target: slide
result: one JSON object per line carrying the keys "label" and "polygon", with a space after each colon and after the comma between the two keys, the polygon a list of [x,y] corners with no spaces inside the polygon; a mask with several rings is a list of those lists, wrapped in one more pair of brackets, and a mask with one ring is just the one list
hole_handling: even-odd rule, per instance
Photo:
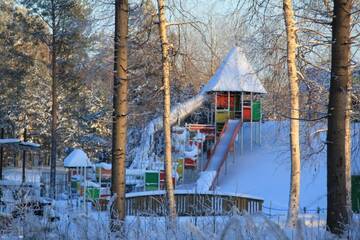
{"label": "slide", "polygon": [[196,187],[198,191],[207,191],[211,189],[216,181],[217,178],[225,161],[226,161],[228,153],[229,152],[242,125],[241,120],[228,120],[224,126],[224,128],[216,144],[212,155],[208,161],[203,172],[200,173],[200,176],[196,183]]}

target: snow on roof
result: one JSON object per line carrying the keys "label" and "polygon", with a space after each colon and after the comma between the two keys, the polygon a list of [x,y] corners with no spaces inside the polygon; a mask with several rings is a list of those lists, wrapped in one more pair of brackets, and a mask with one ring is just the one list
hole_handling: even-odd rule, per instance
{"label": "snow on roof", "polygon": [[[177,189],[173,191],[176,195],[187,194],[205,194],[210,195],[229,196],[240,197],[249,198],[257,200],[264,200],[263,198],[257,197],[252,195],[235,193],[233,192],[214,191],[210,191],[208,190],[203,191],[195,190],[197,191],[191,190],[183,190]],[[134,192],[126,193],[126,197],[128,198],[135,197],[144,196],[159,195],[163,195],[165,194],[165,190],[156,190],[152,191]]]}
{"label": "snow on roof", "polygon": [[20,145],[25,146],[31,147],[34,148],[38,148],[42,145],[36,143],[30,142],[25,142],[21,141],[20,144]]}
{"label": "snow on roof", "polygon": [[0,139],[0,144],[9,144],[16,143],[20,143],[20,140],[15,138],[10,138],[6,139]]}
{"label": "snow on roof", "polygon": [[36,143],[30,142],[26,142],[19,140],[21,139],[13,138],[9,138],[5,139],[0,139],[0,145],[3,144],[19,144],[23,146],[34,148],[39,148],[40,146],[41,145]]}
{"label": "snow on roof", "polygon": [[247,60],[242,50],[238,47],[233,47],[230,51],[225,58],[219,67],[214,75],[204,87],[202,92],[223,91],[246,92],[260,93],[263,94],[267,93],[265,89],[256,75],[253,69]]}
{"label": "snow on roof", "polygon": [[198,154],[198,150],[196,146],[187,146],[190,148],[185,149],[184,153],[184,157],[187,158],[197,158]]}
{"label": "snow on roof", "polygon": [[101,168],[107,170],[111,170],[112,168],[112,164],[111,164],[104,162],[99,162],[101,163],[97,163],[95,166],[98,168]]}
{"label": "snow on roof", "polygon": [[89,159],[87,155],[83,150],[79,149],[74,149],[64,160],[64,167],[88,167],[92,166],[92,164]]}

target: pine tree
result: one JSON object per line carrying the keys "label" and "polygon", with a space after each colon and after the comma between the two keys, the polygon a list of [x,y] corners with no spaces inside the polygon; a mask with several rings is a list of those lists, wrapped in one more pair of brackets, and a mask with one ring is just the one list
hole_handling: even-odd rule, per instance
{"label": "pine tree", "polygon": [[[127,136],[127,127],[128,105],[127,101],[128,91],[128,82],[127,73],[128,69],[127,62],[128,54],[127,50],[128,28],[128,13],[129,9],[127,0],[117,0],[115,4],[115,39],[114,54],[114,74],[113,119],[112,152],[112,192],[116,193],[115,208],[115,214],[117,214],[122,226],[125,219],[125,171]],[[123,232],[123,227],[121,227],[121,231]]]}
{"label": "pine tree", "polygon": [[69,73],[73,73],[77,70],[75,66],[68,68],[64,68],[64,66],[75,62],[76,58],[72,60],[73,56],[77,56],[73,51],[79,47],[76,41],[82,33],[79,31],[84,21],[84,14],[79,14],[84,8],[84,1],[70,0],[22,0],[21,3],[29,9],[36,16],[40,17],[46,26],[46,31],[37,36],[42,42],[48,46],[50,58],[49,70],[51,78],[51,117],[50,132],[51,138],[50,142],[51,148],[50,155],[51,157],[50,162],[51,168],[50,175],[50,196],[55,197],[56,190],[55,185],[56,168],[58,145],[59,109],[59,91],[61,87],[60,83],[64,83],[72,77]]}
{"label": "pine tree", "polygon": [[350,52],[351,42],[350,38],[351,26],[352,1],[342,0],[334,0],[334,5],[332,25],[332,41],[331,64],[331,76],[328,112],[327,153],[327,225],[329,230],[336,234],[342,234],[351,220],[351,178],[350,174],[351,162],[351,142],[350,127],[352,80],[350,65]]}

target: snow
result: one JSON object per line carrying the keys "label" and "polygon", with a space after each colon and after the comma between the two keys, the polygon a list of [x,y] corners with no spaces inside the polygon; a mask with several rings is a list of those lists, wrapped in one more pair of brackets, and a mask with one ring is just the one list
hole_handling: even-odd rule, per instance
{"label": "snow", "polygon": [[145,174],[145,170],[143,169],[126,169],[126,175],[129,176],[140,176]]}
{"label": "snow", "polygon": [[101,168],[106,170],[110,170],[112,169],[112,165],[108,163],[104,162],[101,162],[94,165],[98,168]]}
{"label": "snow", "polygon": [[92,166],[92,164],[89,159],[87,155],[83,150],[79,149],[74,149],[64,160],[64,167],[68,168],[73,167],[88,167]]}
{"label": "snow", "polygon": [[198,151],[198,149],[194,144],[190,149],[186,148],[184,153],[184,157],[187,158],[193,159],[197,157],[199,149]]}
{"label": "snow", "polygon": [[196,183],[196,188],[195,186],[196,191],[200,191],[200,192],[204,191],[208,191],[209,190],[216,175],[216,171],[202,171],[204,172],[200,172],[200,174],[199,178]]}
{"label": "snow", "polygon": [[83,183],[82,181],[81,186],[92,187],[96,188],[100,188],[100,184],[90,181],[86,181],[84,182]]}
{"label": "snow", "polygon": [[233,47],[227,55],[214,75],[207,84],[202,91],[206,92],[219,91],[251,92],[265,94],[266,90],[265,89],[256,75],[254,70],[248,62],[242,50],[238,47]]}
{"label": "snow", "polygon": [[26,142],[19,140],[21,139],[13,138],[8,138],[6,139],[0,139],[0,145],[3,144],[19,144],[23,146],[26,146],[34,148],[39,148],[40,146],[40,144],[38,144],[30,142]]}
{"label": "snow", "polygon": [[[289,126],[288,122],[267,122],[262,125],[263,145],[257,148],[252,152],[249,151],[237,156],[234,164],[228,161],[227,173],[221,173],[216,191],[234,192],[237,193],[254,195],[264,198],[264,209],[272,208],[272,213],[277,212],[282,214],[286,214],[289,197],[290,175],[291,166],[289,144]],[[314,210],[318,207],[325,209],[327,205],[326,160],[326,148],[319,153],[308,155],[308,151],[317,152],[323,142],[326,138],[326,132],[316,136],[312,133],[316,132],[320,129],[324,129],[324,123],[311,127],[307,127],[301,124],[302,132],[301,142],[302,144],[302,158],[300,200],[300,209],[310,209]],[[245,137],[244,148],[248,148],[249,142],[247,138],[249,131],[249,125],[245,125],[244,133]],[[353,163],[359,159],[358,153],[353,153],[352,158]],[[311,143],[311,147],[306,147],[309,135],[312,136]],[[359,143],[353,141],[353,147]],[[357,124],[357,130],[360,124]]]}
{"label": "snow", "polygon": [[9,144],[16,143],[20,143],[20,140],[15,138],[10,138],[6,139],[0,139],[0,144]]}
{"label": "snow", "polygon": [[226,155],[228,150],[229,144],[231,143],[231,139],[233,135],[236,128],[240,122],[240,120],[229,120],[227,126],[226,130],[222,136],[221,137],[218,144],[217,145],[214,153],[209,161],[209,165],[207,167],[206,171],[201,173],[196,185],[196,187],[202,190],[209,190],[216,176],[216,172],[220,169],[222,161]]}
{"label": "snow", "polygon": [[172,129],[172,146],[176,152],[183,152],[185,151],[185,147],[188,136],[188,132],[186,128],[185,127],[175,126]]}
{"label": "snow", "polygon": [[[130,167],[131,168],[144,169],[148,169],[154,159],[152,155],[154,146],[154,134],[163,128],[163,124],[162,117],[158,117],[149,122],[145,128],[141,136],[141,141],[138,147],[134,150],[136,154]],[[171,109],[170,118],[171,125],[175,125],[178,121],[183,119],[196,110],[207,100],[208,96],[203,92],[183,103],[177,105]]]}
{"label": "snow", "polygon": [[[186,194],[195,194],[193,193],[200,194],[206,194],[224,196],[229,196],[238,197],[249,198],[257,200],[262,200],[264,199],[251,195],[234,193],[232,192],[222,192],[210,191],[206,190],[202,191],[199,189],[195,190],[197,191],[191,190],[178,190],[178,189],[173,192],[177,195]],[[155,190],[157,191],[152,191],[136,192],[126,193],[126,198],[136,197],[147,196],[161,195],[165,195],[165,190]]]}
{"label": "snow", "polygon": [[[6,168],[4,171],[4,179],[9,180],[15,182],[21,183],[22,181],[22,169],[20,168]],[[25,174],[25,181],[28,183],[40,183],[41,181],[41,170],[33,169],[26,169]]]}
{"label": "snow", "polygon": [[25,146],[31,147],[34,148],[38,148],[42,145],[34,143],[30,142],[26,142],[22,141],[21,140],[20,145]]}
{"label": "snow", "polygon": [[0,180],[0,186],[4,186],[8,187],[10,186],[14,187],[25,186],[29,186],[40,187],[40,183],[36,182],[30,182],[22,183],[21,181],[5,179],[4,180]]}
{"label": "snow", "polygon": [[195,137],[194,136],[194,140],[202,142],[204,142],[206,138],[206,134],[204,134],[199,131],[198,131]]}

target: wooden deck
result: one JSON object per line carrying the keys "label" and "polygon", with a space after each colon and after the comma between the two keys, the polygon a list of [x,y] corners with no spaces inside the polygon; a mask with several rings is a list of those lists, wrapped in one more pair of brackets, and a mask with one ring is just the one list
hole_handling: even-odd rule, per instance
{"label": "wooden deck", "polygon": [[[184,192],[176,191],[175,195],[177,212],[178,216],[196,216],[219,215],[225,215],[230,213],[235,206],[241,213],[245,211],[250,214],[262,211],[263,200],[261,199],[238,195],[231,195],[208,192],[204,193],[194,193],[183,191]],[[166,199],[164,191],[155,191],[153,192],[144,192],[133,194],[128,194],[126,198],[126,214],[129,215],[151,216],[153,215],[162,216],[166,215],[167,210],[166,207]]]}

